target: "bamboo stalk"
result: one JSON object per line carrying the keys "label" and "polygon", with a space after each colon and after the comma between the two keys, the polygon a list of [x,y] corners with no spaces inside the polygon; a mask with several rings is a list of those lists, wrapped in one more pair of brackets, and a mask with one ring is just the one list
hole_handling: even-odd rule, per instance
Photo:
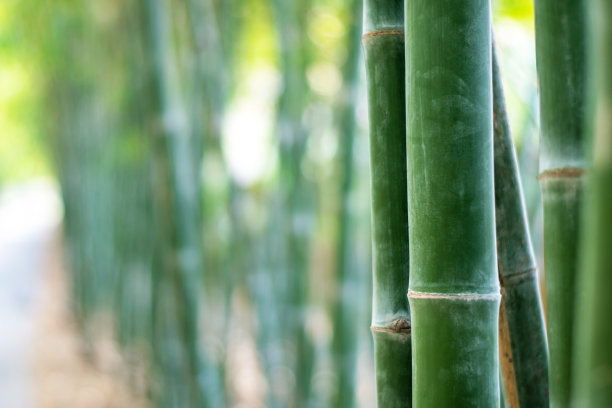
{"label": "bamboo stalk", "polygon": [[[125,159],[117,173],[121,175],[117,182],[118,196],[122,198],[116,202],[118,209],[115,221],[119,229],[115,242],[120,261],[120,271],[116,288],[115,312],[117,316],[117,334],[121,345],[131,360],[142,364],[150,359],[151,352],[148,341],[152,331],[150,315],[152,303],[151,297],[152,281],[151,268],[153,240],[151,235],[152,225],[152,183],[142,183],[150,177],[151,145],[147,134],[141,130],[122,136],[117,148],[129,149],[138,146],[138,154]],[[141,28],[139,10],[135,3],[125,3],[121,12],[124,25],[123,57],[121,62],[125,68],[123,80],[125,85],[124,92],[125,96],[124,103],[120,109],[123,128],[133,128],[142,121],[142,105],[138,103],[143,83],[142,73],[144,60],[139,45]]]}
{"label": "bamboo stalk", "polygon": [[284,256],[280,263],[281,278],[287,283],[281,296],[284,303],[280,318],[281,324],[286,330],[295,348],[293,366],[295,377],[295,389],[291,396],[292,400],[291,405],[296,408],[308,406],[311,395],[311,385],[314,366],[315,349],[311,337],[306,329],[306,315],[309,292],[308,270],[309,260],[311,222],[298,222],[303,216],[313,214],[312,201],[312,190],[301,169],[301,163],[306,151],[306,143],[308,139],[308,130],[302,122],[303,113],[309,99],[309,90],[306,79],[309,52],[303,15],[308,12],[311,4],[311,0],[303,0],[288,2],[284,0],[272,1],[277,27],[280,66],[283,80],[283,89],[278,101],[277,114],[277,131],[279,139],[280,216]]}
{"label": "bamboo stalk", "polygon": [[495,49],[493,45],[493,75],[494,153],[495,192],[498,269],[502,295],[500,314],[500,358],[506,394],[510,407],[548,407],[548,356],[545,326],[538,286],[537,264],[533,253],[518,166],[506,110],[503,88]]}
{"label": "bamboo stalk", "polygon": [[589,156],[589,173],[586,179],[584,211],[582,213],[584,221],[581,246],[580,273],[578,280],[577,318],[575,333],[576,345],[573,358],[573,385],[572,406],[583,408],[612,407],[612,349],[609,342],[612,337],[612,321],[609,314],[612,309],[612,275],[609,270],[612,263],[612,237],[610,229],[612,222],[612,128],[612,17],[612,5],[609,0],[593,1],[593,44],[592,51],[593,73],[588,77],[596,79],[589,85],[589,106],[587,132],[594,134]]}
{"label": "bamboo stalk", "polygon": [[[192,95],[192,107],[190,115],[194,129],[202,134],[202,148],[194,153],[201,155],[205,152],[207,157],[223,157],[221,146],[222,132],[222,123],[229,99],[229,84],[233,71],[232,61],[228,58],[232,55],[236,43],[226,41],[229,32],[237,31],[233,20],[235,13],[220,13],[219,9],[233,2],[230,0],[219,3],[212,0],[188,0],[184,2],[188,31],[193,42],[193,51],[194,63],[192,86],[198,88]],[[206,263],[204,269],[208,271],[205,284],[208,292],[223,292],[220,312],[209,311],[205,323],[210,330],[214,330],[215,340],[227,346],[231,320],[231,305],[232,293],[236,286],[241,263],[244,263],[244,252],[239,221],[236,217],[233,200],[237,188],[231,176],[226,174],[229,193],[229,205],[229,216],[231,229],[227,247],[222,250],[210,250],[217,244],[213,238],[204,241]],[[227,376],[227,347],[215,349],[215,354],[210,360],[216,360],[215,371],[209,370],[205,387],[210,406],[225,405],[229,397],[225,380]],[[202,222],[204,231],[212,226],[211,211],[216,200],[209,186],[209,181],[204,175],[202,193]],[[218,306],[211,296],[203,306],[207,308]],[[216,277],[214,271],[219,268],[218,260],[224,263],[223,273]],[[224,254],[219,256],[212,255],[213,251]],[[227,170],[227,162],[223,165]]]}
{"label": "bamboo stalk", "polygon": [[408,231],[406,175],[405,104],[403,1],[366,0],[364,4],[364,31],[363,40],[368,88],[370,126],[370,149],[373,251],[373,285],[372,330],[375,349],[377,400],[379,407],[411,407],[411,328],[409,307],[406,296],[409,277]]}
{"label": "bamboo stalk", "polygon": [[361,30],[362,0],[353,0],[349,3],[351,19],[347,36],[348,43],[347,47],[348,55],[343,67],[344,83],[337,109],[341,142],[339,155],[341,180],[339,193],[340,205],[338,217],[338,235],[336,245],[336,283],[339,289],[335,301],[333,313],[334,323],[334,332],[332,346],[332,351],[338,382],[331,406],[339,408],[352,408],[355,403],[355,394],[357,334],[355,321],[356,299],[351,291],[357,279],[354,266],[350,262],[354,241],[351,237],[351,216],[349,204],[350,193],[353,185],[353,148],[356,130],[355,118],[357,82],[359,78],[358,64],[359,60],[359,37]]}
{"label": "bamboo stalk", "polygon": [[583,155],[583,128],[585,104],[585,17],[583,0],[537,0],[535,4],[537,65],[540,90],[541,143],[540,148],[540,181],[543,201],[544,221],[544,261],[546,276],[548,338],[550,357],[550,401],[552,407],[565,407],[569,405],[571,381],[575,303],[575,290],[578,248],[579,218],[582,193]]}
{"label": "bamboo stalk", "polygon": [[420,407],[445,407],[500,406],[498,338],[499,285],[496,270],[494,198],[492,87],[491,66],[490,4],[488,0],[468,0],[460,3],[450,0],[433,0],[426,2],[406,1],[406,21],[407,146],[410,241],[410,285],[409,296],[413,330],[412,348],[413,358],[413,405]]}
{"label": "bamboo stalk", "polygon": [[[201,259],[199,197],[199,163],[193,163],[193,153],[189,147],[191,133],[179,90],[178,75],[173,65],[171,19],[171,6],[168,0],[145,0],[145,5],[150,53],[152,95],[151,118],[162,122],[152,128],[154,162],[155,240],[154,282],[155,300],[161,300],[155,304],[154,322],[159,369],[165,385],[161,391],[163,404],[203,407],[207,405],[200,377],[204,368],[199,346],[198,324]],[[175,342],[180,343],[179,362],[169,347]],[[184,376],[185,383],[179,379]]]}

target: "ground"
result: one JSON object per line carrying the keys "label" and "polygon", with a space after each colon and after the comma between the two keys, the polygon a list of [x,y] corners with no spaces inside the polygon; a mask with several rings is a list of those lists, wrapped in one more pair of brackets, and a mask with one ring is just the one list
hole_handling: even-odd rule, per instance
{"label": "ground", "polygon": [[145,407],[146,403],[141,389],[126,379],[124,363],[111,338],[99,338],[92,353],[86,353],[82,338],[79,334],[70,308],[68,281],[62,259],[60,212],[56,189],[49,182],[35,182],[5,189],[0,197],[0,407],[25,408],[102,408]]}

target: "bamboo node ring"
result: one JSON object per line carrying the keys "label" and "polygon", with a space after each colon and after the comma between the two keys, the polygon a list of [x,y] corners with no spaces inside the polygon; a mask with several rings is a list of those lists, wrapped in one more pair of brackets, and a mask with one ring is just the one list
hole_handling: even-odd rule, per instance
{"label": "bamboo node ring", "polygon": [[369,32],[362,35],[361,39],[362,41],[366,39],[367,38],[381,36],[399,36],[399,35],[403,36],[404,34],[404,30],[377,30],[375,31]]}
{"label": "bamboo node ring", "polygon": [[500,293],[481,294],[475,293],[440,293],[420,292],[409,290],[408,293],[408,297],[412,299],[442,299],[459,300],[474,301],[481,300],[494,301],[498,301],[501,297]]}

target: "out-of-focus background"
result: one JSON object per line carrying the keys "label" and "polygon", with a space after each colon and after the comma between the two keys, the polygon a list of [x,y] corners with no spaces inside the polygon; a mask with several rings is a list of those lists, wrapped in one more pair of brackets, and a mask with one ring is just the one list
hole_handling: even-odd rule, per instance
{"label": "out-of-focus background", "polygon": [[[363,60],[361,53],[361,0],[1,0],[0,5],[0,407],[284,407],[374,407],[373,355],[369,330],[371,280],[368,129]],[[537,183],[537,98],[532,1],[528,0],[494,0],[495,32],[536,252],[541,246],[539,189]]]}

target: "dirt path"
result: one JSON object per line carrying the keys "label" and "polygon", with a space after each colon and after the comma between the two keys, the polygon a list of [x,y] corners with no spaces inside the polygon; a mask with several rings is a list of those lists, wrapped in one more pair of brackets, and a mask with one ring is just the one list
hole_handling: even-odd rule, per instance
{"label": "dirt path", "polygon": [[50,244],[45,271],[41,284],[42,289],[36,317],[35,338],[33,345],[33,365],[36,408],[143,408],[147,406],[141,387],[136,387],[129,382],[128,372],[113,340],[110,321],[100,326],[102,330],[96,341],[94,355],[88,355],[85,351],[81,335],[71,313],[69,294],[69,285],[62,258],[61,235],[58,230]]}
{"label": "dirt path", "polygon": [[35,183],[6,189],[0,196],[0,407],[28,408],[33,406],[32,348],[34,339],[36,308],[40,293],[40,284],[44,261],[44,255],[59,221],[58,205],[55,192],[48,184]]}
{"label": "dirt path", "polygon": [[96,346],[96,364],[85,358],[81,337],[70,311],[68,277],[64,267],[61,244],[60,209],[56,189],[47,182],[34,182],[4,190],[0,194],[0,407],[15,408],[144,408],[147,404],[142,392],[136,392],[134,386],[127,381],[126,370],[109,331],[107,337],[101,336]]}

